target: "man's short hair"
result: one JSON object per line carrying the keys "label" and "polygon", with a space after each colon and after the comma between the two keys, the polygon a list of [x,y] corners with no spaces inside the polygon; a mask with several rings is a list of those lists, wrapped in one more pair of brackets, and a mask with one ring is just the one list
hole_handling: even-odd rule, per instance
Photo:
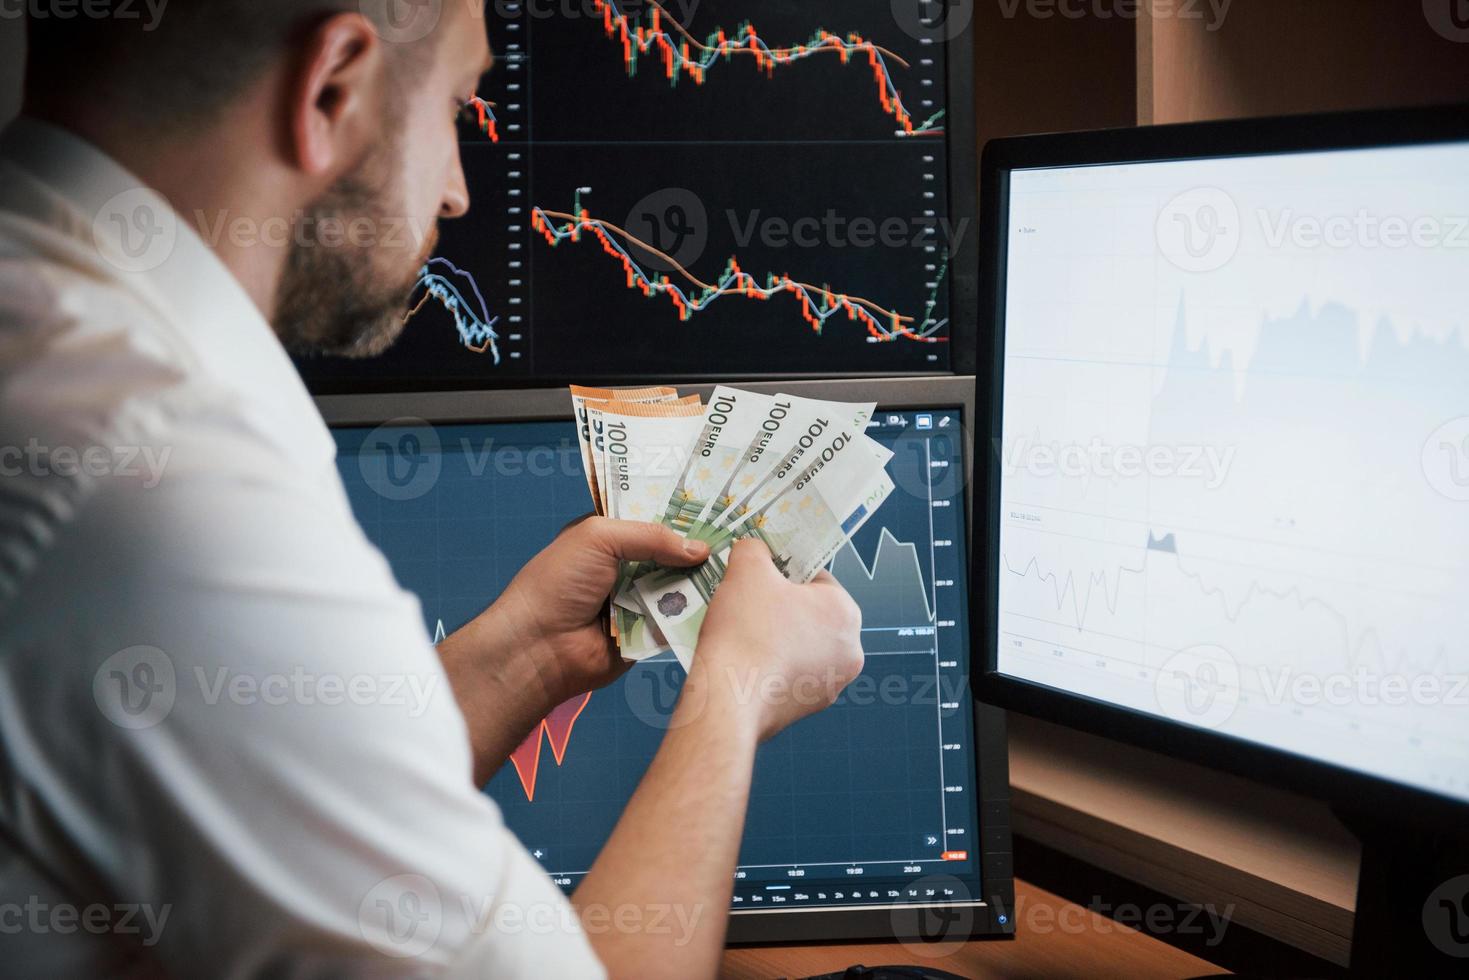
{"label": "man's short hair", "polygon": [[[90,97],[152,129],[192,123],[227,106],[297,40],[328,16],[343,12],[371,12],[372,8],[392,6],[349,0],[170,0],[155,17],[145,5],[135,17],[87,17],[84,9],[69,17],[27,17],[26,106],[73,105]],[[429,52],[431,41],[387,44],[389,63],[396,77],[408,78]]]}

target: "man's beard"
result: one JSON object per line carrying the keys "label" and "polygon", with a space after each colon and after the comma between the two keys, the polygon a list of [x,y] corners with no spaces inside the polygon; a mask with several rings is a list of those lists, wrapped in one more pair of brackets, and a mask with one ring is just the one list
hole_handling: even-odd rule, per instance
{"label": "man's beard", "polygon": [[406,246],[418,230],[403,217],[405,208],[394,206],[389,188],[393,186],[395,147],[389,145],[375,150],[303,211],[290,247],[277,294],[275,331],[289,351],[299,355],[324,354],[354,358],[375,357],[394,344],[405,326],[408,302],[437,241],[437,229],[431,225],[410,265]]}

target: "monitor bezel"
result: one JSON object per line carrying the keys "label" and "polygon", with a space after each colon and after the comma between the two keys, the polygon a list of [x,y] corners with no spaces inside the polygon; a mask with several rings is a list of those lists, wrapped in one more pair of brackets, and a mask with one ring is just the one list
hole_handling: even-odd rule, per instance
{"label": "monitor bezel", "polygon": [[[971,845],[980,850],[981,897],[965,904],[974,910],[970,931],[962,937],[945,932],[944,940],[1014,935],[1014,888],[1009,813],[1008,759],[1003,711],[980,702],[977,681],[978,650],[971,649],[970,689],[974,704],[976,810],[980,821]],[[569,391],[558,388],[496,391],[458,391],[317,396],[316,403],[327,425],[340,428],[374,426],[396,421],[440,425],[573,420]],[[968,571],[973,575],[976,549],[972,435],[976,409],[976,378],[964,377],[740,382],[741,389],[842,401],[876,401],[880,409],[956,408],[962,412],[965,461],[965,523],[968,539]],[[892,904],[864,906],[732,910],[727,941],[734,944],[891,939],[923,940],[921,936],[900,935]],[[676,385],[681,393],[709,398],[713,384]],[[923,909],[924,903],[902,905],[903,909]],[[918,917],[901,916],[904,923]]]}
{"label": "monitor bezel", "polygon": [[[944,43],[946,99],[948,118],[944,134],[949,228],[967,231],[960,236],[949,266],[950,317],[948,350],[951,359],[947,369],[934,371],[854,372],[793,372],[776,369],[759,376],[760,380],[922,378],[937,378],[974,375],[978,371],[977,338],[980,286],[979,269],[978,156],[976,152],[976,96],[974,81],[972,24]],[[551,374],[488,376],[479,379],[422,377],[357,379],[313,377],[310,360],[298,365],[313,395],[329,398],[347,394],[470,391],[482,385],[519,390],[546,388],[567,383],[626,386],[663,382],[665,375],[647,374],[588,375],[573,377]],[[683,376],[690,382],[720,383],[745,381],[751,377],[714,370]]]}
{"label": "monitor bezel", "polygon": [[1400,782],[1112,704],[1001,673],[998,668],[998,579],[1001,508],[1001,475],[997,454],[1003,431],[1005,295],[1009,225],[1009,176],[1014,170],[1237,157],[1469,141],[1469,104],[1414,109],[1340,113],[1028,136],[991,141],[985,148],[981,168],[982,316],[983,372],[990,386],[976,431],[991,444],[982,461],[985,542],[984,598],[973,621],[978,688],[984,701],[1004,708],[1325,800],[1345,815],[1378,814],[1421,826],[1461,828],[1469,811],[1469,802]]}

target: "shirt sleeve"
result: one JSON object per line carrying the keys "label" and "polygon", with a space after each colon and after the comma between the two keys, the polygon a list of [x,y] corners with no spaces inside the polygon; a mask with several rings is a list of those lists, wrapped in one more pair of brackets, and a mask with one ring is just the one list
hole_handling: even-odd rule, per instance
{"label": "shirt sleeve", "polygon": [[282,461],[241,439],[235,447],[197,433],[178,447],[161,482],[108,480],[73,509],[27,583],[8,631],[8,661],[0,671],[0,723],[16,836],[43,867],[89,869],[71,884],[148,908],[159,925],[152,952],[170,977],[371,977],[384,976],[600,977],[604,974],[569,903],[505,827],[497,807],[473,786],[467,730],[414,598],[396,585],[383,557],[365,540],[331,479],[311,493],[273,472]]}

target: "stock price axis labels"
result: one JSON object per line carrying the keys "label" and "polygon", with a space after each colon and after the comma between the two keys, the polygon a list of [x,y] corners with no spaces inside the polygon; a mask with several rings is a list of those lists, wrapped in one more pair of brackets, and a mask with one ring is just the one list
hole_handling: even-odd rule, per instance
{"label": "stock price axis labels", "polygon": [[938,3],[871,0],[814,3],[590,0],[573,4],[489,4],[486,25],[499,60],[463,117],[461,150],[473,202],[469,216],[443,223],[441,244],[415,292],[409,326],[395,350],[375,361],[312,360],[302,368],[318,392],[638,378],[936,372],[949,370],[950,255],[973,229],[950,218],[947,188],[945,42],[954,25],[938,17]]}

